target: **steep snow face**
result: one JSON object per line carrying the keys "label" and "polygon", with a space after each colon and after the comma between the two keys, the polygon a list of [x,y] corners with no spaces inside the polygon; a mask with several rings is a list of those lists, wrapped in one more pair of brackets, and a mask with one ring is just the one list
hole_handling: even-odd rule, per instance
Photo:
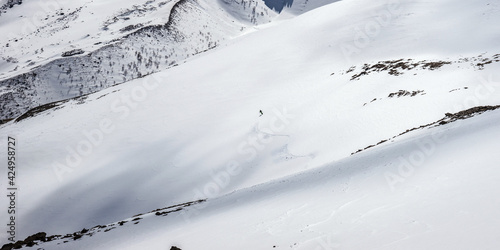
{"label": "steep snow face", "polygon": [[[95,1],[79,2],[64,0],[51,0],[49,1],[29,1],[20,6],[14,8],[4,15],[0,17],[1,23],[0,27],[4,35],[0,39],[3,64],[8,57],[17,62],[12,65],[6,65],[1,69],[3,79],[24,72],[28,69],[59,57],[64,52],[76,49],[81,49],[87,52],[94,51],[115,40],[146,26],[162,25],[170,21],[170,12],[175,5],[186,1],[122,1],[118,4],[114,1]],[[273,13],[265,10],[265,4],[256,9],[258,14],[253,15],[252,10],[260,1],[253,1],[244,8],[238,9],[241,16],[246,16],[238,25],[267,23],[273,17]],[[215,18],[224,19],[228,22],[235,21],[225,15],[219,13],[216,7],[219,1],[191,1],[192,5],[212,6],[212,9],[206,9],[203,14]],[[184,14],[183,18],[197,20],[194,16]],[[233,2],[234,8],[242,4]],[[15,72],[11,72],[15,67],[19,68]],[[192,29],[200,29],[200,27],[194,27]],[[222,25],[219,29],[226,28]],[[212,26],[210,22],[206,26]]]}
{"label": "steep snow face", "polygon": [[[224,48],[207,52],[179,66],[80,98],[54,104],[0,127],[1,133],[15,137],[19,142],[19,215],[18,232],[19,239],[38,232],[63,235],[106,224],[101,233],[64,243],[64,239],[40,245],[48,249],[167,248],[175,244],[185,249],[211,248],[246,249],[285,248],[299,249],[338,248],[423,249],[447,246],[453,249],[468,248],[477,244],[487,249],[497,245],[498,203],[494,198],[498,189],[498,131],[499,110],[489,111],[461,122],[444,124],[454,113],[474,107],[500,104],[500,45],[496,41],[500,37],[498,8],[487,1],[431,1],[415,0],[398,3],[375,0],[353,0],[336,2],[233,40]],[[163,216],[150,211],[206,198],[205,202]],[[472,228],[479,241],[471,239],[463,228]],[[144,213],[138,225],[131,216]],[[6,213],[0,213],[0,221],[7,221]],[[0,206],[7,207],[2,198]]]}
{"label": "steep snow face", "polygon": [[[1,113],[0,119],[13,118],[33,107],[47,103],[90,93],[176,65],[188,58],[223,44],[229,39],[235,37],[255,25],[269,22],[276,14],[259,1],[242,2],[204,1],[185,0],[181,1],[148,1],[140,4],[136,1],[104,2],[92,2],[59,1],[52,0],[47,2],[33,1],[29,4],[20,6],[0,17],[3,23],[0,27],[7,36],[2,38],[0,52],[2,56],[0,85],[11,89],[10,94],[0,96]],[[37,15],[24,15],[31,12]]]}

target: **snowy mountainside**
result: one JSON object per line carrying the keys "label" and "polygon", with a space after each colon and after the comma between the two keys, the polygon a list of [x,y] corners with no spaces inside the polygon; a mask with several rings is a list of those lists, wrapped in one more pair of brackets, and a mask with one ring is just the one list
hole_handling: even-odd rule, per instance
{"label": "snowy mountainside", "polygon": [[[497,213],[498,199],[491,199],[500,173],[492,161],[493,149],[499,145],[494,138],[500,136],[498,126],[500,113],[496,111],[458,124],[452,124],[410,137],[393,144],[308,171],[205,201],[190,202],[128,216],[112,222],[96,224],[80,230],[68,231],[61,235],[41,235],[46,243],[36,239],[34,248],[55,249],[108,249],[112,248],[131,249],[170,249],[171,245],[184,249],[276,249],[395,249],[440,249],[444,246],[456,249],[468,249],[478,247],[482,249],[495,249],[500,243],[492,234],[497,230],[497,216],[488,221],[478,218],[480,214],[488,216]],[[399,169],[400,159],[411,159],[420,150],[414,143],[433,141],[435,137],[441,140],[425,160],[425,164],[403,170]],[[391,189],[385,177],[392,174],[400,178]],[[475,151],[468,150],[463,145],[476,144]],[[462,227],[469,226],[474,229],[474,241],[470,237],[471,231]],[[471,170],[473,164],[477,169]]]}
{"label": "snowy mountainside", "polygon": [[18,5],[22,3],[22,0],[1,0],[0,3],[0,15],[2,15],[2,13],[6,12],[7,9],[12,8],[16,5]]}
{"label": "snowy mountainside", "polygon": [[268,7],[277,11],[280,12],[280,18],[287,18],[299,15],[317,8],[339,1],[340,0],[266,0],[265,2]]}
{"label": "snowy mountainside", "polygon": [[[187,249],[498,249],[498,201],[500,114],[500,51],[497,6],[491,1],[414,0],[401,2],[378,0],[345,0],[322,6],[294,18],[278,22],[233,40],[225,47],[201,54],[181,65],[84,96],[49,105],[0,126],[0,132],[18,139],[19,196],[17,241],[32,235],[33,249],[169,249],[173,246]],[[0,213],[0,221],[8,221],[6,213]],[[7,201],[0,198],[0,207],[7,207]],[[0,239],[7,239],[7,234],[0,230]],[[31,249],[25,241],[20,246]],[[0,176],[7,176],[3,168]]]}
{"label": "snowy mountainside", "polygon": [[[35,6],[36,0],[30,5],[23,4],[1,16],[0,20],[6,20],[1,27],[7,35],[4,39],[0,52],[3,58],[0,67],[2,71],[0,85],[6,89],[0,97],[1,112],[0,119],[14,118],[31,108],[44,104],[90,93],[176,65],[188,58],[218,46],[225,41],[256,25],[270,22],[276,14],[259,1],[226,2],[217,0],[203,1],[186,0],[178,1],[148,1],[140,5],[135,1],[128,1],[129,7],[121,7],[110,16],[101,9],[116,6],[124,6],[123,1],[118,5],[111,2],[103,3],[91,1],[82,5],[75,1],[52,1],[37,4],[44,6],[43,18],[37,11],[35,16],[24,17],[22,14]],[[13,29],[22,26],[21,34]],[[21,15],[19,21],[16,15]]]}

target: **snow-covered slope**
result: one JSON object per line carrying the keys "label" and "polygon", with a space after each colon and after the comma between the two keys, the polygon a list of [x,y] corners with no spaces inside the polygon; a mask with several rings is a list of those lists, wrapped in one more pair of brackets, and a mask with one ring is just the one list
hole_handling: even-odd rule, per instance
{"label": "snow-covered slope", "polygon": [[[219,198],[192,205],[188,204],[124,218],[108,224],[98,223],[87,232],[78,230],[75,235],[61,236],[57,239],[38,246],[47,249],[168,249],[173,245],[183,249],[385,249],[496,249],[500,243],[497,234],[499,201],[496,197],[500,172],[496,163],[500,160],[495,151],[498,146],[500,112],[496,111],[461,123],[448,125],[405,138],[395,143],[306,172],[235,192]],[[417,160],[418,164],[409,163],[420,154],[425,154],[424,158]],[[429,148],[423,150],[419,143]]]}
{"label": "snow-covered slope", "polygon": [[260,1],[241,2],[212,0],[152,1],[51,1],[29,1],[13,8],[0,17],[0,29],[4,35],[0,40],[0,86],[8,89],[0,97],[1,112],[0,119],[14,118],[31,108],[44,104],[90,93],[177,65],[188,58],[218,46],[225,41],[252,29],[253,26],[270,22],[277,15]]}
{"label": "snow-covered slope", "polygon": [[[500,172],[496,166],[500,115],[500,95],[498,5],[488,0],[455,2],[450,0],[390,2],[379,0],[345,0],[317,8],[294,18],[265,26],[258,31],[231,41],[227,47],[207,52],[179,66],[76,99],[49,105],[1,126],[0,133],[17,138],[19,199],[18,216],[18,240],[39,232],[57,236],[35,247],[50,249],[166,249],[174,245],[184,249],[493,249],[498,248],[498,201],[496,197]],[[7,221],[7,215],[0,213],[0,221]],[[0,207],[8,207],[3,198]]]}

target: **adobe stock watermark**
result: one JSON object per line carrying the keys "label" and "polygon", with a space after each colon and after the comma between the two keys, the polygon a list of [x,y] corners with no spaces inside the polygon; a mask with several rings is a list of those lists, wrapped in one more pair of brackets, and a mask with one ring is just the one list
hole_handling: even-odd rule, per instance
{"label": "adobe stock watermark", "polygon": [[391,24],[391,23],[395,18],[401,12],[400,5],[401,7],[400,0],[391,0],[386,4],[384,9],[378,12],[373,14],[375,16],[361,27],[354,28],[355,33],[354,37],[352,41],[348,43],[344,43],[340,44],[340,49],[347,61],[351,61],[352,57],[359,54],[372,43],[375,38],[379,36],[382,30],[383,29]]}
{"label": "adobe stock watermark", "polygon": [[[103,142],[107,136],[115,131],[116,127],[115,121],[110,118],[103,118],[98,122],[96,128],[88,130],[86,129],[81,132],[82,139],[74,146],[69,146],[66,148],[67,154],[64,162],[54,161],[51,165],[54,172],[59,182],[61,182],[64,176],[70,174],[78,168],[86,157],[90,156]],[[120,97],[112,102],[110,108],[111,113],[118,114],[118,120],[124,120],[130,116],[131,112],[135,110],[147,99],[151,92],[158,88],[159,84],[163,80],[156,74],[143,78],[142,83],[134,87],[127,93],[120,94]]]}
{"label": "adobe stock watermark", "polygon": [[[248,136],[247,139],[241,142],[236,149],[238,154],[241,158],[241,161],[234,160],[229,162],[223,167],[217,171],[212,170],[209,177],[212,179],[205,184],[193,189],[193,196],[192,200],[202,200],[217,197],[224,189],[228,187],[231,182],[232,178],[236,177],[244,172],[241,164],[253,162],[257,157],[259,152],[263,151],[273,140],[273,136],[283,136],[278,134],[283,131],[291,122],[294,116],[290,114],[286,108],[282,108],[281,110],[274,108],[271,114],[272,116],[263,128],[259,128],[257,132]],[[206,208],[206,204],[202,204],[182,210],[181,212],[186,222],[189,222],[191,217],[200,214],[200,210]]]}
{"label": "adobe stock watermark", "polygon": [[30,34],[34,32],[42,26],[45,25],[40,21],[45,19],[47,15],[53,12],[62,8],[60,3],[56,0],[40,0],[37,2],[38,10],[33,13],[28,19],[23,19],[23,23],[20,29],[17,29],[17,33],[10,32],[6,35],[10,41],[14,41],[15,42],[20,38],[26,35]]}
{"label": "adobe stock watermark", "polygon": [[[411,152],[410,154],[405,157],[399,157],[397,171],[387,171],[384,175],[387,182],[392,191],[395,191],[396,186],[405,182],[409,178],[414,175],[417,169],[425,164],[426,160],[436,152],[438,146],[446,142],[448,137],[436,131],[432,133],[430,137],[416,141],[416,149]],[[455,113],[475,107],[480,106],[482,100],[486,100],[494,94],[500,86],[500,82],[495,82],[492,75],[489,75],[487,79],[483,77],[479,77],[479,84],[474,89],[473,94],[466,97],[463,101],[461,105],[455,105],[451,113]],[[463,120],[458,120],[450,124],[453,129],[461,127],[463,123]]]}
{"label": "adobe stock watermark", "polygon": [[416,142],[417,149],[413,150],[407,157],[400,156],[398,159],[399,163],[398,166],[397,171],[389,171],[385,173],[385,179],[393,192],[399,183],[403,183],[409,178],[415,174],[416,168],[420,167],[425,163],[427,158],[434,154],[436,150],[438,145],[444,143],[448,139],[444,135],[434,132],[429,139],[421,139]]}
{"label": "adobe stock watermark", "polygon": [[18,182],[16,177],[17,169],[17,159],[19,158],[17,154],[18,143],[15,137],[8,136],[7,141],[7,160],[6,164],[7,168],[7,177],[5,181],[7,185],[7,194],[8,208],[7,206],[8,222],[7,227],[8,241],[12,243],[16,242],[16,226],[16,217],[19,217],[16,213],[19,193],[18,188]]}

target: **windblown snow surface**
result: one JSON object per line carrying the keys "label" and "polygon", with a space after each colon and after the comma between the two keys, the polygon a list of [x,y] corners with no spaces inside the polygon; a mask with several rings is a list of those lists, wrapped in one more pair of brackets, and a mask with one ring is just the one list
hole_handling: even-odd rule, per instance
{"label": "windblown snow surface", "polygon": [[[85,96],[51,105],[0,126],[2,145],[7,145],[7,135],[16,138],[18,199],[16,215],[17,240],[45,231],[47,242],[37,241],[34,249],[169,249],[173,246],[184,249],[497,249],[500,245],[500,153],[500,74],[500,24],[499,2],[494,0],[426,1],[343,0],[315,8],[301,15],[259,26],[258,31],[233,39],[225,45],[189,60],[184,64]],[[8,224],[7,171],[5,166],[1,171],[1,223]],[[1,243],[9,243],[5,225],[0,234]],[[1,162],[6,162],[6,146],[1,146]],[[292,16],[293,7],[282,11]]]}

